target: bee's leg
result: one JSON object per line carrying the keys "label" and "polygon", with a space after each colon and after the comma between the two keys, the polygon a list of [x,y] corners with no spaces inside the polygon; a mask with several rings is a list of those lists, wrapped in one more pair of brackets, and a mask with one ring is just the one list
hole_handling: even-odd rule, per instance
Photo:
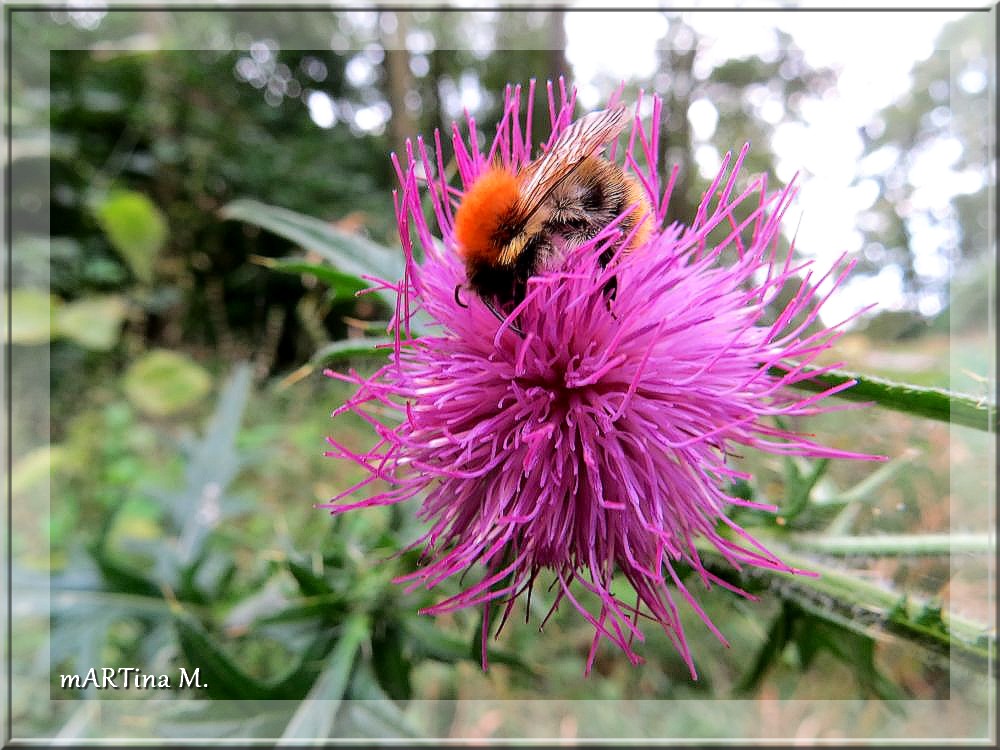
{"label": "bee's leg", "polygon": [[604,286],[603,293],[607,298],[610,310],[610,305],[616,298],[618,283],[617,275],[613,275]]}
{"label": "bee's leg", "polygon": [[[607,299],[609,310],[611,310],[611,303],[616,299],[618,284],[617,274],[612,276],[603,288],[603,293]],[[614,256],[614,252],[610,249],[606,249],[599,257],[598,260],[599,264],[602,269],[606,268]]]}
{"label": "bee's leg", "polygon": [[[493,315],[502,323],[507,322],[508,318],[503,315],[496,307],[492,301],[487,299],[483,299],[483,302]],[[522,338],[525,338],[525,334],[522,329],[521,329],[512,322],[509,323],[509,328]]]}
{"label": "bee's leg", "polygon": [[500,322],[504,322],[506,319],[499,311],[495,306],[493,302],[488,299],[483,298],[483,303],[487,308]]}
{"label": "bee's leg", "polygon": [[454,292],[454,297],[455,303],[459,306],[463,308],[468,309],[468,305],[461,301],[459,294],[460,290],[464,287],[460,284],[456,286]]}

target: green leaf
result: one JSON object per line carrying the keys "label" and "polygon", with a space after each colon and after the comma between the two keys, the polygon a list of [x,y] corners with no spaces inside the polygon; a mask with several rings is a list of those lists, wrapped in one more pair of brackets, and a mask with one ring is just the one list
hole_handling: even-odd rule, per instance
{"label": "green leaf", "polygon": [[386,348],[378,348],[392,345],[393,339],[386,337],[364,337],[343,339],[326,344],[318,349],[313,355],[310,361],[300,367],[284,380],[284,385],[288,385],[312,374],[317,367],[324,367],[356,358],[386,358],[391,350]]}
{"label": "green leaf", "polygon": [[348,684],[358,650],[368,634],[369,624],[367,615],[355,614],[345,623],[337,644],[330,653],[319,676],[284,731],[281,740],[309,739],[316,740],[329,737],[333,728],[335,716]]}
{"label": "green leaf", "polygon": [[174,611],[174,622],[181,651],[191,669],[200,668],[199,679],[205,686],[205,692],[212,697],[222,699],[264,699],[270,697],[270,691],[265,683],[254,678],[239,667],[212,635],[192,616],[182,610]]}
{"label": "green leaf", "polygon": [[[89,669],[102,666],[101,655],[104,651],[109,639],[109,634],[115,623],[125,619],[124,612],[112,610],[92,610],[82,615],[77,612],[70,615],[57,614],[54,608],[51,623],[53,641],[50,653],[53,666],[65,664],[68,673],[84,674]],[[87,693],[96,694],[96,687],[91,685],[83,690]]]}
{"label": "green leaf", "polygon": [[836,513],[825,527],[825,535],[838,536],[846,534],[851,528],[864,507],[876,501],[880,496],[877,491],[913,462],[920,452],[909,448],[890,461],[882,465],[859,482],[851,487],[830,497],[814,499],[810,509],[815,516],[829,516],[832,508]]}
{"label": "green leaf", "polygon": [[112,591],[157,599],[161,599],[163,594],[159,586],[141,573],[114,559],[108,552],[103,544],[98,544],[92,550],[92,555],[101,573],[105,585]]}
{"label": "green leaf", "polygon": [[829,464],[829,459],[821,459],[814,461],[807,474],[803,475],[796,462],[798,458],[785,455],[787,496],[779,511],[781,517],[791,522],[808,507],[811,494],[817,483],[821,479]]}
{"label": "green leaf", "polygon": [[883,700],[898,700],[908,697],[905,692],[880,672],[875,663],[875,640],[871,636],[843,626],[824,617],[814,614],[815,610],[802,609],[794,617],[794,640],[799,650],[803,666],[808,667],[818,653],[825,651],[850,668],[862,690]]}
{"label": "green leaf", "polygon": [[369,338],[345,339],[329,343],[316,351],[311,358],[311,363],[315,366],[324,366],[356,357],[385,358],[390,350],[384,347],[393,345],[393,339],[386,337]]}
{"label": "green leaf", "polygon": [[162,621],[169,620],[170,613],[167,604],[161,597],[107,592],[100,589],[102,582],[86,557],[73,558],[65,572],[36,582],[33,576],[18,574],[13,592],[21,614],[26,617],[52,617],[52,641],[51,656],[53,665],[65,662],[72,665],[72,671],[79,673],[106,663],[101,656],[107,646],[110,631],[116,624],[132,618]]}
{"label": "green leaf", "polygon": [[[839,370],[832,370],[792,384],[796,388],[812,392],[819,392],[851,380],[857,380],[856,384],[836,394],[837,398],[855,402],[873,402],[882,407],[911,414],[915,416],[949,422],[982,430],[996,431],[997,427],[996,404],[985,399],[935,388],[895,382],[882,378]],[[787,372],[781,366],[770,367],[771,374],[780,377]],[[805,368],[806,373],[817,368]]]}
{"label": "green leaf", "polygon": [[[294,242],[305,249],[319,254],[341,272],[359,278],[365,275],[376,276],[390,282],[397,281],[403,277],[405,266],[402,253],[386,248],[358,235],[345,232],[324,221],[289,210],[248,199],[242,199],[230,203],[221,210],[222,218],[245,221],[269,230]],[[391,306],[395,306],[395,294],[383,290],[376,293]]]}
{"label": "green leaf", "polygon": [[96,218],[115,249],[125,260],[137,278],[144,283],[152,282],[155,257],[164,245],[167,237],[167,223],[161,212],[146,195],[133,191],[112,191],[95,209]]}
{"label": "green leaf", "polygon": [[122,323],[127,313],[127,307],[124,299],[118,295],[106,295],[85,298],[64,304],[56,311],[55,334],[68,338],[83,347],[91,350],[102,351],[110,350],[118,342]]}
{"label": "green leaf", "polygon": [[288,559],[286,563],[290,572],[298,584],[300,590],[304,596],[308,597],[312,596],[329,595],[334,593],[328,582],[321,575],[317,575],[311,568],[304,564],[292,559]]}
{"label": "green leaf", "polygon": [[172,415],[194,405],[208,393],[211,387],[211,377],[202,367],[184,355],[170,350],[158,349],[149,352],[138,359],[129,367],[124,377],[124,389],[129,400],[142,411],[150,415],[159,417]]}
{"label": "green leaf", "polygon": [[921,455],[919,450],[909,448],[888,462],[880,466],[859,482],[851,487],[830,497],[814,500],[818,504],[841,505],[855,503],[872,503],[881,496],[876,493],[881,488],[910,466]]}
{"label": "green leaf", "polygon": [[351,701],[345,712],[345,722],[350,728],[345,728],[344,736],[376,737],[385,739],[422,737],[423,733],[386,693],[378,683],[373,671],[366,662],[359,662],[352,676],[349,692]]}
{"label": "green leaf", "polygon": [[767,671],[778,659],[790,643],[795,643],[803,669],[809,669],[818,653],[825,651],[850,668],[862,689],[884,700],[893,700],[907,697],[879,672],[875,664],[875,642],[869,633],[854,626],[850,620],[832,618],[820,609],[785,600],[750,668],[736,687],[736,693],[744,695],[755,691],[760,685]]}
{"label": "green leaf", "polygon": [[450,634],[421,618],[410,618],[405,623],[405,628],[418,656],[446,663],[453,663],[468,660],[470,656],[468,642]]}
{"label": "green leaf", "polygon": [[[61,301],[57,297],[39,289],[27,288],[20,288],[12,290],[10,300],[12,318],[10,324],[11,342],[15,344],[38,344],[47,343],[51,337],[52,324],[51,320]],[[6,328],[7,308],[5,303],[2,313],[4,328]]]}
{"label": "green leaf", "polygon": [[252,380],[252,369],[246,362],[236,364],[221,391],[215,408],[203,436],[187,448],[188,459],[185,469],[185,488],[167,501],[167,507],[179,531],[175,552],[177,561],[185,571],[184,575],[192,585],[205,554],[205,545],[213,529],[227,517],[240,511],[239,502],[229,494],[229,487],[238,474],[243,460],[236,446],[243,414],[249,397]]}
{"label": "green leaf", "polygon": [[275,259],[263,257],[254,257],[254,261],[270,270],[296,275],[311,275],[328,287],[334,297],[339,298],[353,297],[358,292],[368,288],[370,284],[354,276],[340,271],[332,266],[307,262],[299,258],[287,258]]}
{"label": "green leaf", "polygon": [[262,625],[305,621],[314,619],[325,622],[338,619],[344,615],[350,604],[342,593],[332,593],[328,594],[296,599],[290,602],[288,606],[258,618],[255,625]]}
{"label": "green leaf", "polygon": [[273,699],[300,700],[305,698],[309,689],[314,685],[328,656],[340,637],[340,629],[321,628],[320,632],[314,636],[309,644],[302,650],[296,663],[281,677],[272,683],[270,694]]}
{"label": "green leaf", "polygon": [[413,694],[410,679],[412,664],[404,653],[405,643],[401,629],[398,623],[390,621],[383,624],[377,624],[375,633],[372,640],[372,660],[375,674],[380,685],[387,695],[396,700],[409,700]]}
{"label": "green leaf", "polygon": [[285,607],[288,603],[288,599],[285,593],[285,582],[273,577],[264,585],[240,599],[227,613],[221,625],[226,632],[243,632],[249,630],[259,619]]}
{"label": "green leaf", "polygon": [[[444,631],[424,616],[408,618],[404,623],[407,636],[413,645],[415,657],[423,657],[446,663],[453,663],[470,659],[478,665],[480,661],[480,654],[477,646],[476,653],[470,653],[470,642],[452,635]],[[532,672],[525,662],[518,656],[504,649],[490,648],[488,654],[490,663],[497,663],[515,667],[531,674]],[[474,638],[481,631],[477,630]]]}
{"label": "green leaf", "polygon": [[914,619],[915,624],[930,630],[936,630],[942,633],[946,633],[948,629],[947,625],[942,616],[942,606],[938,603],[932,603],[928,602],[923,606]]}
{"label": "green leaf", "polygon": [[72,462],[72,454],[71,449],[63,445],[51,445],[47,444],[35,448],[16,460],[12,467],[10,488],[12,495],[16,494],[32,487],[37,483],[48,479],[53,471],[68,465]]}
{"label": "green leaf", "polygon": [[739,695],[745,695],[755,692],[760,686],[770,666],[776,662],[786,647],[791,635],[793,620],[793,611],[787,603],[782,603],[780,610],[774,619],[760,648],[754,658],[753,663],[733,690]]}

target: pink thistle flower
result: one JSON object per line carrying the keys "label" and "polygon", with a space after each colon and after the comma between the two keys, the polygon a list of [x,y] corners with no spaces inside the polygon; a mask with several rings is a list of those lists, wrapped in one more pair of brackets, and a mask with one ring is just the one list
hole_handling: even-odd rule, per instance
{"label": "pink thistle flower", "polygon": [[[468,143],[454,124],[452,141],[461,190],[445,181],[440,133],[435,132],[434,157],[421,139],[408,145],[404,164],[392,156],[401,187],[393,196],[407,271],[402,281],[377,283],[398,293],[390,362],[370,377],[326,371],[329,376],[358,384],[358,392],[333,414],[354,411],[372,424],[380,439],[369,451],[358,455],[330,440],[330,454],[366,468],[369,476],[323,505],[335,513],[423,497],[418,516],[431,525],[421,540],[425,564],[398,581],[430,589],[478,564],[486,570],[479,582],[421,612],[434,614],[483,605],[483,669],[487,666],[490,602],[505,601],[504,622],[518,596],[530,590],[543,570],[555,578],[556,602],[567,599],[596,630],[585,669],[590,670],[600,641],[607,638],[638,664],[633,643],[642,640],[640,614],[661,624],[696,678],[676,605],[684,599],[722,643],[726,642],[682,580],[678,569],[692,568],[705,586],[719,585],[753,598],[706,569],[696,543],[710,546],[736,569],[746,566],[796,573],[727,516],[729,506],[777,509],[730,495],[728,481],[750,477],[729,465],[733,445],[811,457],[872,458],[829,448],[771,425],[771,417],[815,414],[833,408],[819,402],[852,382],[803,397],[787,387],[810,376],[802,370],[838,338],[837,328],[806,334],[825,298],[816,297],[821,282],[836,288],[854,264],[840,261],[819,282],[804,284],[771,324],[761,324],[765,307],[806,265],[777,260],[779,226],[794,193],[792,186],[769,194],[763,175],[738,192],[736,179],[748,148],[726,159],[688,226],[664,221],[677,170],[660,189],[656,155],[662,102],[653,96],[650,123],[635,115],[624,156],[624,168],[638,179],[652,207],[652,233],[638,250],[618,254],[605,270],[597,261],[602,252],[627,246],[616,222],[566,256],[561,266],[530,279],[525,297],[510,316],[524,336],[496,318],[474,294],[461,307],[454,290],[467,279],[453,237],[454,213],[462,194],[494,160],[518,169],[532,160],[531,122],[532,82],[523,126],[520,87],[507,89],[502,117],[488,153],[479,151],[474,118],[467,116]],[[571,121],[575,97],[560,84],[557,98],[549,84],[550,144]],[[342,505],[343,498],[377,480],[388,482],[391,488],[357,502]],[[628,580],[637,601],[625,602],[612,592],[616,575]],[[368,413],[370,406],[398,412],[400,423],[387,426]],[[577,587],[593,594],[600,606],[593,613],[573,594]],[[424,215],[422,200],[431,204],[439,240]],[[604,289],[614,274],[618,291],[611,303]],[[415,315],[427,321],[418,333]]]}

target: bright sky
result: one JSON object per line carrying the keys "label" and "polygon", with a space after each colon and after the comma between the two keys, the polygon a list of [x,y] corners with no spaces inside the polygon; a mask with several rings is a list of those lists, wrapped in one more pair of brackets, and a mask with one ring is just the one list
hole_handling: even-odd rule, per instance
{"label": "bright sky", "polygon": [[[910,67],[934,51],[933,41],[943,25],[963,15],[957,12],[845,12],[685,13],[683,18],[703,36],[701,50],[706,62],[719,62],[773,49],[772,28],[776,26],[791,34],[812,66],[833,66],[840,74],[835,97],[819,102],[807,114],[809,122],[804,126],[783,126],[776,128],[773,145],[780,162],[774,168],[779,180],[788,180],[797,169],[803,172],[796,206],[801,214],[796,246],[827,266],[844,252],[860,250],[861,234],[856,229],[858,211],[867,207],[875,197],[871,189],[850,186],[863,148],[858,132],[877,110],[894,101],[910,87]],[[627,13],[571,13],[567,15],[568,58],[576,73],[583,106],[599,106],[598,91],[586,84],[599,70],[617,77],[650,78],[656,69],[655,46],[666,30],[666,20],[643,14],[648,23],[635,23],[635,16]],[[873,301],[888,309],[902,304],[898,274],[891,267],[867,282],[859,279],[825,306],[823,318],[829,325]],[[702,106],[688,113],[694,130],[711,133],[714,128],[714,107]],[[702,154],[694,155],[706,177],[717,166]],[[786,221],[793,230],[799,217],[792,214]],[[721,149],[738,148],[741,144],[717,144]]]}

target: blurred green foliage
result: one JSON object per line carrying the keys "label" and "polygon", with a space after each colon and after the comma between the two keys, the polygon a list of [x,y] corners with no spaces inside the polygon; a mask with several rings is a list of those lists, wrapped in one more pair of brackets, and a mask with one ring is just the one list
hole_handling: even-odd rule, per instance
{"label": "blurred green foliage", "polygon": [[[527,626],[512,620],[491,649],[491,672],[479,671],[479,612],[429,620],[416,612],[449,590],[404,592],[390,580],[417,565],[417,552],[403,550],[421,531],[408,508],[376,509],[333,519],[313,507],[361,478],[321,457],[322,435],[333,430],[347,446],[370,441],[369,424],[327,418],[348,391],[317,376],[320,366],[371,368],[371,348],[394,303],[387,294],[356,298],[364,274],[399,278],[388,154],[410,136],[448,127],[470,89],[483,136],[499,114],[504,84],[568,75],[563,11],[435,13],[416,9],[405,12],[200,13],[184,24],[172,12],[25,11],[13,17],[14,38],[46,53],[17,59],[12,74],[15,182],[11,335],[14,385],[38,385],[40,364],[48,364],[51,399],[45,432],[27,406],[13,409],[15,442],[11,482],[18,615],[39,626],[16,645],[18,658],[16,720],[43,737],[57,730],[64,741],[99,736],[103,728],[86,703],[67,702],[47,716],[45,698],[168,699],[161,712],[134,711],[121,726],[145,737],[407,737],[478,728],[458,711],[427,717],[419,700],[555,697],[610,700],[727,697],[926,697],[978,686],[981,664],[955,669],[932,648],[951,637],[933,604],[964,572],[938,557],[910,557],[897,564],[861,556],[844,565],[874,574],[914,599],[859,597],[845,615],[829,592],[795,590],[779,579],[734,581],[763,596],[753,605],[714,589],[702,602],[734,646],[724,650],[689,611],[683,615],[702,674],[694,683],[665,634],[651,632],[641,670],[602,649],[590,681],[579,678],[593,631],[568,612],[536,630],[554,595],[536,590]],[[747,172],[770,172],[770,136],[777,123],[802,122],[806,106],[836,86],[835,71],[811,69],[792,39],[776,30],[772,51],[704,66],[705,42],[681,17],[670,16],[651,87],[666,96],[660,165],[681,164],[673,218],[690,217],[705,185],[690,156],[700,147],[719,151],[753,141]],[[779,514],[745,513],[739,520],[783,541],[815,531],[902,533],[947,532],[948,428],[882,412],[863,427],[878,451],[901,458],[882,474],[854,466],[746,460],[757,481],[733,489],[740,496],[775,501]],[[986,390],[976,375],[988,371],[980,314],[988,294],[981,267],[962,278],[954,307],[931,321],[917,309],[920,292],[940,290],[942,279],[921,273],[908,239],[923,226],[906,217],[905,157],[865,177],[883,185],[866,238],[866,273],[897,263],[913,295],[911,308],[875,317],[850,343],[858,368],[935,387],[949,385],[947,334],[952,313],[968,337],[953,342],[970,393]],[[866,133],[868,151],[894,147],[902,157],[947,135],[929,112],[940,103],[943,56],[918,64],[913,98],[893,104]],[[140,667],[148,674],[200,668],[206,691],[66,691],[57,675],[108,666]],[[958,166],[972,170],[982,134],[973,73],[986,57],[981,47],[960,49],[964,87],[950,89],[955,130],[968,145]],[[987,450],[988,435],[957,437],[960,483],[953,501],[984,524],[988,518],[973,459]],[[956,198],[963,258],[983,255],[986,241],[978,206],[987,183]],[[695,139],[686,112],[699,100],[711,101],[720,119],[709,143]],[[806,425],[852,447],[859,425],[850,415],[830,415]],[[692,710],[676,717],[676,732],[714,726],[717,712]],[[982,37],[971,15],[944,30],[943,43]],[[532,130],[544,136],[549,126],[540,91]],[[279,42],[291,29],[313,43],[296,49]],[[958,717],[972,726],[979,693]],[[593,83],[604,95],[620,82],[600,76]],[[972,603],[980,603],[982,583],[971,578]],[[629,80],[626,97],[650,84]],[[975,656],[982,643],[956,646]],[[912,639],[886,642],[888,630]]]}
{"label": "blurred green foliage", "polygon": [[141,282],[147,284],[152,281],[155,258],[165,242],[167,231],[166,223],[161,213],[147,196],[133,191],[117,191],[105,197],[96,208],[95,215],[109,242],[127,263],[133,275]]}

